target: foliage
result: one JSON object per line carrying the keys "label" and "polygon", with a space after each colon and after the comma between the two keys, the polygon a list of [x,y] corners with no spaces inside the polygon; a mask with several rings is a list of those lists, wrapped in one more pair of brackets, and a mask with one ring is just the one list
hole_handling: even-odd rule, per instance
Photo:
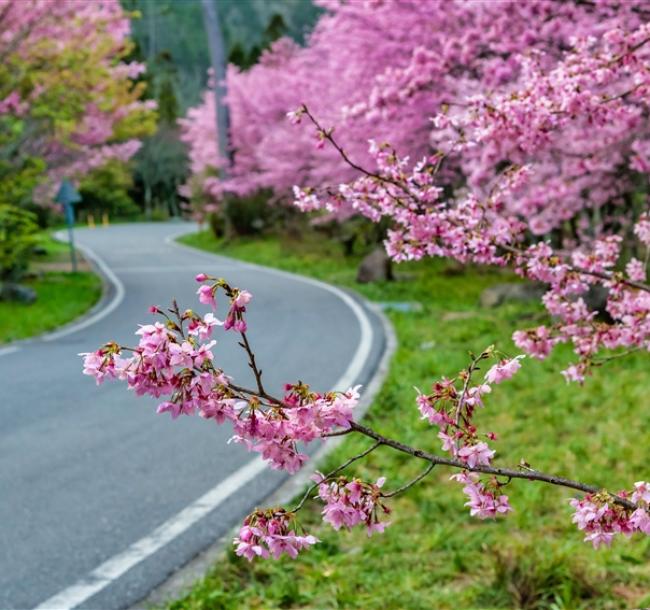
{"label": "foliage", "polygon": [[123,61],[129,52],[128,18],[116,0],[99,3],[80,3],[75,0],[64,0],[55,4],[41,0],[1,0],[0,5],[0,24],[3,34],[0,50],[3,60],[0,69],[0,173],[3,185],[1,198],[5,203],[20,204],[32,196],[42,203],[49,203],[62,176],[77,179],[111,159],[125,161],[135,153],[139,145],[138,138],[152,131],[154,116],[151,105],[140,101],[144,85],[134,82],[145,66]]}
{"label": "foliage", "polygon": [[145,216],[150,218],[155,208],[159,214],[180,216],[179,204],[177,195],[179,186],[185,181],[187,174],[187,164],[186,149],[179,140],[177,130],[173,125],[160,124],[155,134],[144,140],[143,145],[134,158],[135,184],[144,203]]}
{"label": "foliage", "polygon": [[140,214],[140,210],[128,193],[133,187],[132,177],[128,167],[119,162],[110,161],[103,166],[93,170],[82,179],[79,190],[82,200],[75,208],[75,214],[89,213],[98,219],[104,214],[108,214],[112,218],[134,218]]}
{"label": "foliage", "polygon": [[0,282],[9,281],[19,281],[26,271],[36,243],[38,227],[35,221],[35,216],[31,213],[6,204],[0,204]]}

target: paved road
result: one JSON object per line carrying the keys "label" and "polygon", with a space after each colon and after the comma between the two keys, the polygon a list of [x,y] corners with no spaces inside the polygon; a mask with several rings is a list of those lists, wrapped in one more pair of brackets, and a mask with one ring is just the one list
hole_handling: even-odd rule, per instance
{"label": "paved road", "polygon": [[[195,274],[201,271],[223,276],[254,293],[249,315],[250,337],[265,373],[267,386],[277,391],[285,380],[309,380],[315,388],[328,389],[350,371],[361,383],[371,375],[383,349],[384,339],[379,321],[361,305],[370,344],[360,351],[363,323],[341,295],[299,278],[176,246],[165,237],[189,230],[179,224],[136,224],[76,232],[78,241],[96,253],[117,278],[124,294],[114,286],[101,305],[115,308],[100,320],[71,332],[17,345],[17,351],[0,350],[0,460],[0,608],[19,610],[43,605],[105,609],[122,609],[144,597],[158,583],[227,531],[284,479],[280,474],[266,470],[251,478],[239,493],[228,495],[239,470],[253,458],[240,447],[226,446],[229,430],[191,417],[172,419],[155,415],[155,401],[133,397],[120,383],[95,387],[93,380],[81,375],[77,353],[92,350],[108,340],[131,343],[137,323],[148,320],[147,306],[166,303],[175,295],[181,306],[195,306]],[[220,334],[215,358],[240,381],[250,381],[244,355],[234,348],[234,337]],[[196,510],[180,512],[224,481],[216,491],[223,501],[215,510],[202,509],[205,514],[198,520]],[[178,524],[188,522],[197,522],[184,531]],[[150,534],[172,520],[163,533]],[[351,362],[364,365],[349,371]]]}

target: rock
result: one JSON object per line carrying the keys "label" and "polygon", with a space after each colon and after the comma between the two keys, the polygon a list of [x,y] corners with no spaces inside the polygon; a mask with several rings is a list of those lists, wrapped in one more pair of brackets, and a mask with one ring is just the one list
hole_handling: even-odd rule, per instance
{"label": "rock", "polygon": [[[484,290],[480,297],[480,303],[483,308],[496,308],[506,302],[528,302],[539,301],[548,289],[543,283],[524,283],[518,284],[510,283],[508,284],[496,284]],[[612,319],[606,309],[609,290],[601,285],[592,285],[586,293],[580,295],[589,310],[597,312],[599,319],[611,323]],[[573,300],[580,298],[576,295]]]}
{"label": "rock", "polygon": [[480,297],[480,303],[483,308],[492,308],[497,307],[507,302],[527,302],[538,301],[543,296],[547,289],[543,284],[515,283],[509,283],[505,284],[496,284],[484,290]]}
{"label": "rock", "polygon": [[10,301],[28,304],[32,303],[36,300],[37,296],[36,292],[33,289],[26,286],[10,282],[5,282],[0,287],[0,301]]}
{"label": "rock", "polygon": [[391,261],[383,248],[378,247],[365,257],[360,264],[357,275],[357,282],[362,283],[368,283],[378,281],[382,281],[393,280],[392,266]]}

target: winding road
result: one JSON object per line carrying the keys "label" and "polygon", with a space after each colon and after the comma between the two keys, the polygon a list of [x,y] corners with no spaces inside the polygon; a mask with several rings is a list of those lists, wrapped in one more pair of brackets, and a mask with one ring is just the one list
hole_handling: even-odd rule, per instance
{"label": "winding road", "polygon": [[[49,335],[0,349],[0,457],[0,607],[4,610],[82,608],[109,610],[129,607],[221,536],[284,481],[283,474],[260,467],[260,460],[240,447],[226,444],[230,431],[195,417],[172,418],[155,415],[155,401],[136,397],[121,384],[107,383],[97,388],[93,380],[82,375],[79,352],[91,351],[110,339],[132,345],[137,324],[152,320],[146,309],[152,304],[167,305],[174,296],[182,307],[197,307],[195,273],[203,272],[226,277],[234,285],[249,289],[254,294],[248,313],[249,335],[269,389],[279,391],[285,381],[303,379],[318,389],[343,388],[370,380],[384,349],[385,337],[378,317],[354,296],[320,282],[182,247],[173,243],[173,236],[191,230],[188,225],[151,223],[78,230],[75,237],[111,281],[101,302],[86,318]],[[218,332],[214,360],[241,383],[251,381],[244,353],[235,345],[235,334]]]}

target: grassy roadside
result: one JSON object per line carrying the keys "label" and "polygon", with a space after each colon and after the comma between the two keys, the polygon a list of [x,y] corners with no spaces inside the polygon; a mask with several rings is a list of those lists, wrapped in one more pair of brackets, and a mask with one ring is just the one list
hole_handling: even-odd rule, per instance
{"label": "grassy roadside", "polygon": [[[363,532],[337,533],[319,523],[319,506],[313,503],[301,516],[301,522],[323,542],[297,560],[246,563],[229,551],[187,595],[168,604],[170,610],[310,608],[481,610],[512,608],[560,610],[639,608],[650,605],[650,540],[641,538],[616,542],[612,548],[593,552],[570,523],[569,492],[528,483],[511,483],[509,492],[515,512],[506,520],[479,522],[468,517],[459,485],[448,481],[449,472],[438,468],[423,483],[393,501],[392,525],[383,536],[368,540]],[[648,476],[647,450],[650,433],[649,367],[646,355],[615,361],[595,374],[583,388],[566,385],[559,372],[571,353],[562,349],[546,362],[527,360],[520,374],[494,392],[478,420],[482,428],[498,432],[498,463],[512,465],[524,458],[533,466],[617,489]],[[440,443],[431,429],[417,418],[413,386],[425,388],[438,377],[454,374],[466,364],[467,350],[477,351],[494,342],[507,353],[516,353],[509,337],[515,328],[531,325],[544,318],[540,309],[532,305],[508,305],[489,311],[476,307],[482,289],[505,278],[502,274],[474,269],[461,273],[439,261],[429,261],[397,269],[406,279],[398,282],[354,287],[370,299],[385,301],[420,301],[422,312],[389,312],[400,342],[388,379],[366,419],[381,432],[438,452]],[[342,258],[333,246],[315,241],[291,243],[270,239],[219,244],[206,233],[182,238],[182,242],[218,253],[302,273],[351,287],[357,261]],[[383,447],[353,471],[366,479],[386,475],[391,489],[417,475],[421,466]],[[369,445],[364,439],[349,438],[327,459],[326,470]]]}
{"label": "grassy roadside", "polygon": [[[95,274],[88,271],[73,273],[62,270],[49,270],[36,273],[22,282],[36,291],[37,299],[32,305],[8,302],[0,302],[0,344],[30,337],[52,330],[79,317],[97,302],[101,294],[101,279]],[[48,265],[54,268],[58,266],[65,267],[68,255],[68,246],[54,240],[48,236],[44,236],[41,242],[47,253],[37,258],[36,265]]]}

